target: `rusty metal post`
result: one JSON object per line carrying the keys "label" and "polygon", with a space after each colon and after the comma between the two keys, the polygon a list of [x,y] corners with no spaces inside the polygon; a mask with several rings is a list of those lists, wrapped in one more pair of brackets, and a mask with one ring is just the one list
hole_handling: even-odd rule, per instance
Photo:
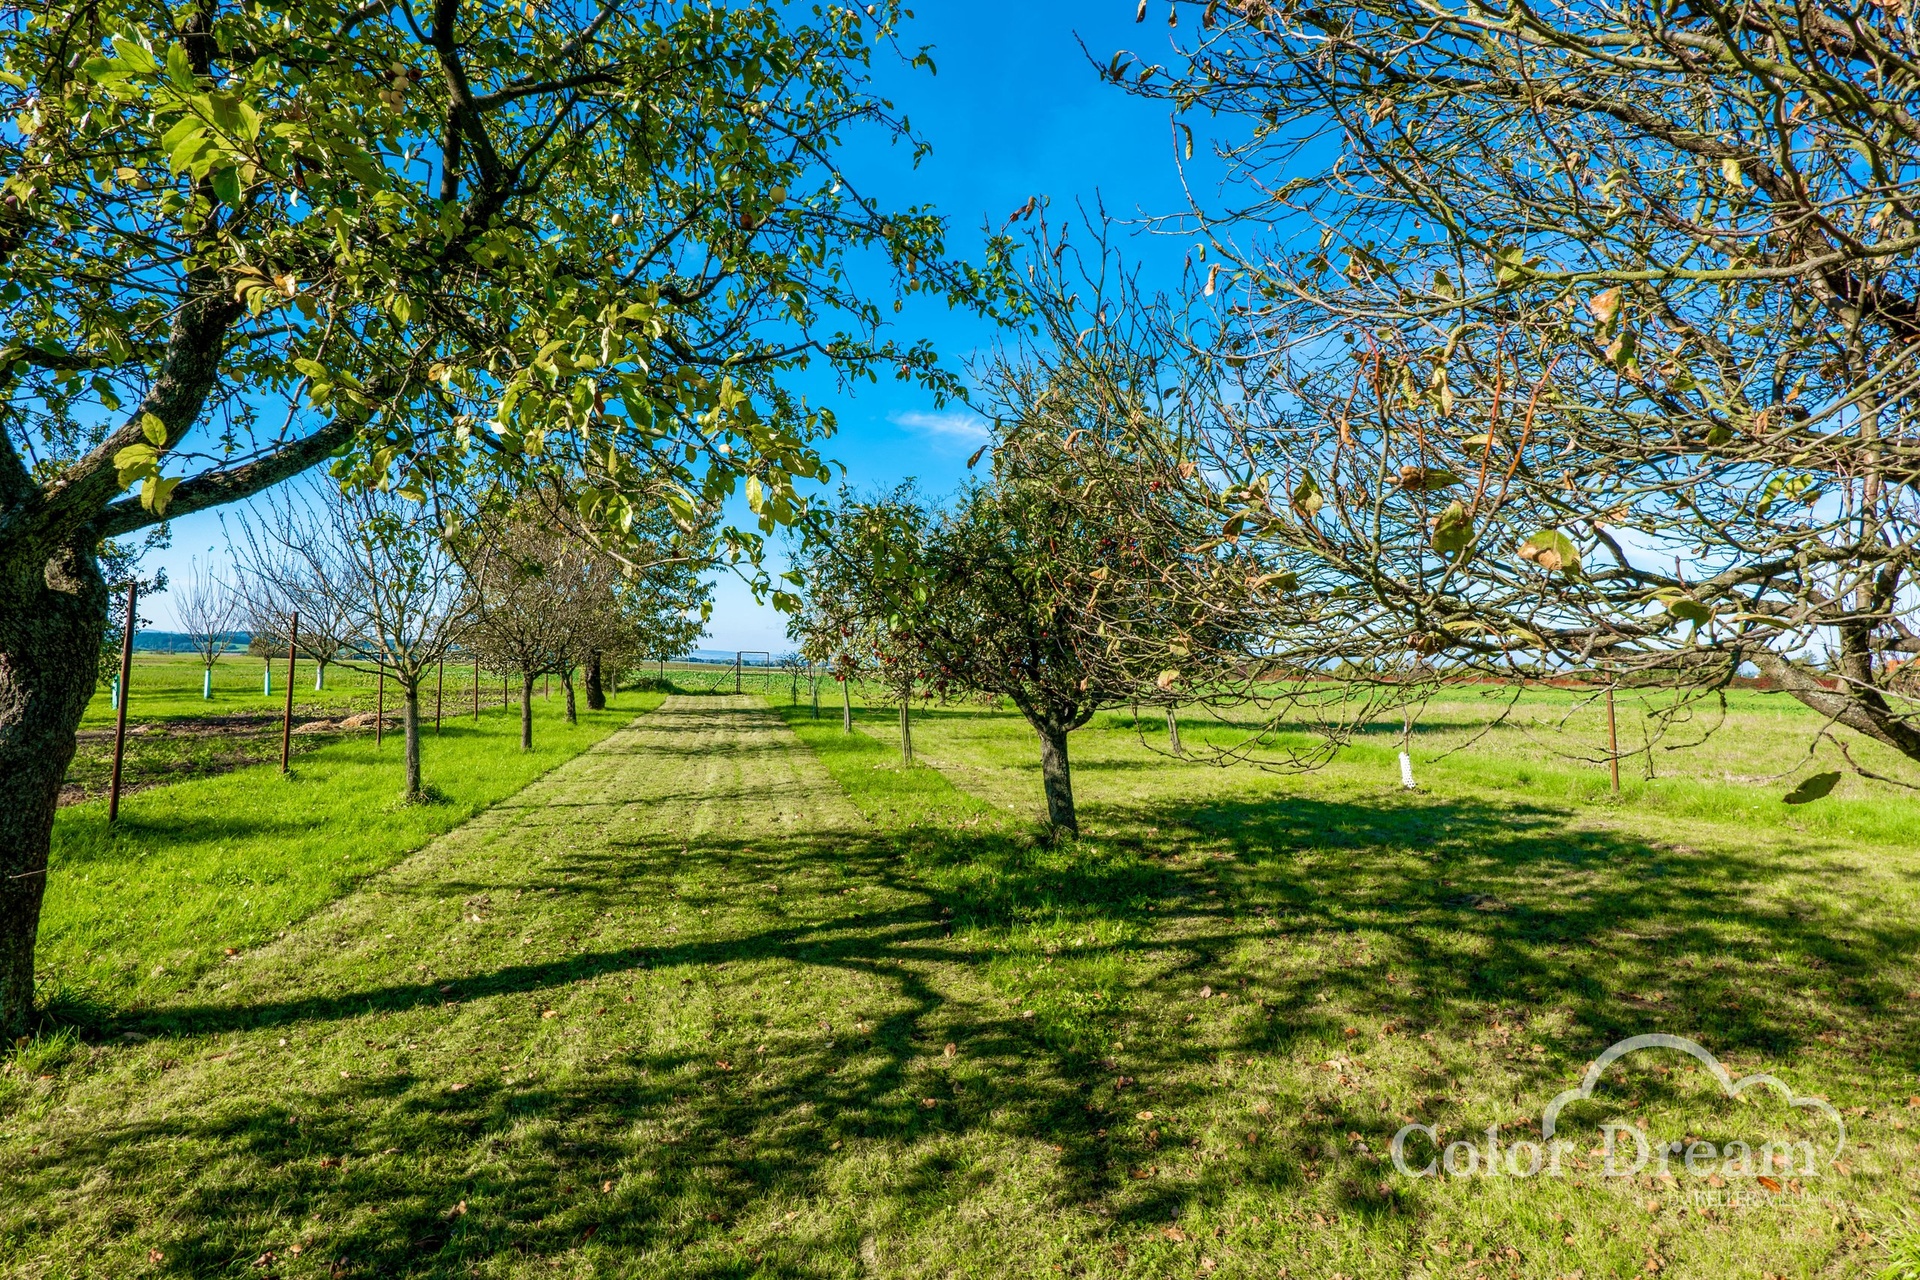
{"label": "rusty metal post", "polygon": [[291,616],[288,643],[285,708],[283,716],[283,735],[281,769],[283,775],[290,772],[290,738],[295,676],[298,615],[297,609]]}
{"label": "rusty metal post", "polygon": [[116,728],[109,797],[109,823],[117,822],[122,776],[122,770],[130,685],[132,643],[136,618],[137,582],[130,581],[128,585],[126,622],[124,628],[117,701]]}
{"label": "rusty metal post", "polygon": [[1620,793],[1619,752],[1618,746],[1615,708],[1614,685],[1610,682],[1606,691],[1606,702],[1612,793],[1617,797]]}

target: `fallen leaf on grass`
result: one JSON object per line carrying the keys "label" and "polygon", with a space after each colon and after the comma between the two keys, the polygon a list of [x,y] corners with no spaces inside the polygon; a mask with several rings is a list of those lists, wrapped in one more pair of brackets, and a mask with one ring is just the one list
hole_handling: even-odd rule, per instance
{"label": "fallen leaf on grass", "polygon": [[1772,1193],[1778,1193],[1782,1190],[1781,1185],[1777,1180],[1767,1176],[1761,1176],[1756,1179],[1757,1183]]}
{"label": "fallen leaf on grass", "polygon": [[1187,1239],[1186,1233],[1176,1226],[1170,1226],[1163,1229],[1161,1233],[1163,1237],[1171,1241],[1180,1242]]}
{"label": "fallen leaf on grass", "polygon": [[330,1168],[339,1167],[342,1163],[342,1159],[338,1157],[324,1157],[319,1160],[319,1167],[324,1168]]}
{"label": "fallen leaf on grass", "polygon": [[921,1107],[930,1109],[936,1107],[938,1103],[937,1099],[929,1097],[920,1099]]}
{"label": "fallen leaf on grass", "polygon": [[541,1018],[548,1019],[558,1017],[559,1015],[558,1010],[549,1009],[542,1011]]}
{"label": "fallen leaf on grass", "polygon": [[1142,1121],[1150,1121],[1154,1119],[1154,1113],[1150,1110],[1143,1110],[1138,1112],[1136,1118]]}
{"label": "fallen leaf on grass", "polygon": [[467,1202],[463,1199],[443,1215],[448,1219],[464,1216],[467,1212]]}
{"label": "fallen leaf on grass", "polygon": [[451,1083],[447,1087],[449,1092],[460,1092],[468,1087],[465,1082]]}
{"label": "fallen leaf on grass", "polygon": [[164,1259],[163,1251],[157,1248],[149,1249],[148,1258],[151,1263],[161,1263]]}

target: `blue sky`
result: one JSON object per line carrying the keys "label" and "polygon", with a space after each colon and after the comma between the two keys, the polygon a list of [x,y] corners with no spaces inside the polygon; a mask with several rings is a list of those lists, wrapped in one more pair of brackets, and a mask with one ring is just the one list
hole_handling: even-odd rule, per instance
{"label": "blue sky", "polygon": [[[983,223],[997,227],[1033,194],[1051,200],[1055,217],[1071,216],[1076,203],[1099,200],[1116,219],[1184,208],[1167,107],[1129,97],[1100,79],[1087,54],[1104,61],[1123,46],[1166,62],[1166,9],[1154,4],[1145,24],[1134,23],[1135,0],[920,0],[901,44],[908,49],[931,44],[937,75],[882,58],[875,67],[879,87],[933,146],[933,155],[915,168],[907,151],[872,136],[853,138],[840,167],[887,206],[930,202],[950,220],[950,245],[958,255],[978,257]],[[934,494],[953,488],[985,434],[964,408],[940,409],[909,384],[881,383],[847,396],[826,385],[810,392],[835,406],[841,433],[826,448],[858,489],[886,485],[912,475]],[[786,649],[782,619],[733,582],[721,581],[706,649]],[[996,340],[993,325],[923,302],[895,319],[901,339],[927,338],[956,369]],[[152,558],[178,576],[193,557],[223,566],[225,539],[214,512],[178,522],[171,549]],[[1125,244],[1128,253],[1152,265],[1176,266],[1187,244],[1143,235]],[[146,610],[158,628],[175,626],[164,596]],[[242,508],[228,511],[228,521],[246,518]]]}

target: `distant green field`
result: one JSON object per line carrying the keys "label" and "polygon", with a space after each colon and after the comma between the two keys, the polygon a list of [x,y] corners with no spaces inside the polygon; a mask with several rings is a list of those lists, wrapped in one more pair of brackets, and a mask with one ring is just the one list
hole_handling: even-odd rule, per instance
{"label": "distant green field", "polygon": [[[1920,821],[1920,792],[1854,775],[1831,742],[1822,739],[1823,718],[1785,695],[1743,689],[1690,705],[1663,728],[1661,717],[1673,708],[1670,693],[1620,691],[1615,707],[1621,793],[1612,795],[1604,701],[1596,692],[1535,685],[1525,690],[1488,685],[1456,689],[1419,710],[1409,749],[1418,787],[1431,795],[1519,797],[1764,829],[1914,848]],[[1310,754],[1321,742],[1295,716],[1270,728],[1259,709],[1182,708],[1179,719],[1184,761],[1172,757],[1163,711],[1110,709],[1069,738],[1073,762],[1106,771],[1114,753],[1126,752],[1129,772],[1172,764],[1187,794],[1239,794],[1266,774],[1300,776],[1304,783],[1399,790],[1400,716],[1388,713],[1363,722],[1326,764],[1292,765],[1288,753]],[[969,723],[1019,719],[1009,706],[918,706],[916,746],[939,754],[945,739],[970,740]],[[999,800],[1030,815],[1040,813],[1038,743],[1029,755],[1002,747],[996,762],[1022,781],[1020,799],[1001,790]],[[1920,786],[1920,765],[1847,732],[1848,749],[1863,768]],[[897,737],[894,705],[879,687],[857,685],[853,692],[867,731],[890,742]],[[1845,774],[1831,796],[1811,804],[1790,807],[1780,802],[1800,778],[1831,769]],[[839,717],[839,686],[822,690],[822,716]]]}

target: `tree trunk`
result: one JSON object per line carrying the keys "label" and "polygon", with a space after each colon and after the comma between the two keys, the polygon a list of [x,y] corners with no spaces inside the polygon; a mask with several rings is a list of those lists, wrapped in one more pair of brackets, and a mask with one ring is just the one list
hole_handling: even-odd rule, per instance
{"label": "tree trunk", "polygon": [[531,672],[523,674],[523,682],[521,706],[521,747],[523,751],[532,750],[532,702],[535,676]]}
{"label": "tree trunk", "polygon": [[899,714],[901,745],[903,763],[910,766],[914,763],[910,721],[910,702],[904,695],[900,703]]}
{"label": "tree trunk", "polygon": [[843,733],[850,735],[853,731],[853,722],[850,698],[850,682],[843,679],[840,683],[843,696]]}
{"label": "tree trunk", "polygon": [[91,553],[68,547],[46,562],[8,565],[11,572],[0,583],[0,1030],[9,1038],[22,1032],[30,1019],[34,990],[34,954],[58,795],[75,748],[77,727],[98,678],[100,648],[108,620],[108,593]]}
{"label": "tree trunk", "polygon": [[606,693],[603,687],[603,681],[600,651],[589,651],[585,665],[585,688],[586,702],[589,709],[596,711],[605,710],[607,701]]}
{"label": "tree trunk", "polygon": [[1050,824],[1056,829],[1077,835],[1078,829],[1070,775],[1067,731],[1043,724],[1034,723],[1040,739],[1044,789]]}
{"label": "tree trunk", "polygon": [[1166,712],[1170,746],[1172,753],[1180,756],[1183,752],[1176,712],[1173,708],[1169,707]]}
{"label": "tree trunk", "polygon": [[419,679],[415,675],[404,683],[404,709],[403,716],[405,756],[405,794],[409,801],[418,800],[421,795],[420,717],[419,710]]}
{"label": "tree trunk", "polygon": [[565,721],[571,725],[577,725],[578,721],[573,669],[569,667],[562,671],[562,677],[565,706]]}

